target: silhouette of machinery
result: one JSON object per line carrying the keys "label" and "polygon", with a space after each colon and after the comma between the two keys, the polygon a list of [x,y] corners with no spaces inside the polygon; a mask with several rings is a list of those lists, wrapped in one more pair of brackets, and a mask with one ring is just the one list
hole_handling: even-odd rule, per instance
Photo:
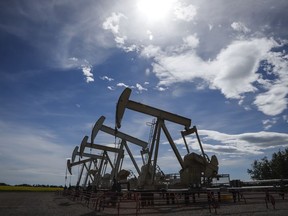
{"label": "silhouette of machinery", "polygon": [[[138,181],[140,187],[157,185],[160,182],[155,182],[155,178],[157,169],[157,164],[161,132],[163,131],[179,163],[181,167],[180,173],[181,183],[183,186],[198,185],[216,176],[218,172],[218,162],[217,158],[214,154],[211,159],[205,154],[197,131],[196,126],[190,128],[191,124],[191,120],[187,118],[162,110],[146,105],[130,100],[129,99],[131,92],[131,88],[126,88],[122,93],[118,100],[116,110],[116,127],[121,129],[121,122],[124,115],[125,109],[128,109],[155,117],[156,121],[152,141],[148,154],[148,162],[142,166]],[[164,122],[169,121],[184,126],[184,131],[181,132],[188,153],[182,158]],[[186,136],[195,133],[202,152],[202,155],[194,153],[190,153],[185,137]]]}
{"label": "silhouette of machinery", "polygon": [[[131,160],[138,175],[137,188],[152,188],[156,189],[160,187],[166,182],[164,173],[160,168],[158,164],[158,156],[161,137],[161,132],[165,135],[181,168],[179,172],[180,176],[180,187],[201,186],[211,181],[218,173],[218,160],[216,156],[212,155],[211,159],[205,154],[196,126],[191,127],[191,119],[178,115],[153,107],[136,102],[129,99],[132,89],[126,88],[119,97],[116,108],[115,128],[114,129],[104,125],[105,118],[103,115],[98,119],[93,128],[90,141],[88,136],[84,136],[78,153],[78,147],[75,148],[72,155],[72,163],[69,159],[66,166],[71,174],[71,166],[82,165],[81,176],[85,167],[87,172],[84,182],[86,185],[88,177],[92,181],[93,185],[103,185],[104,180],[107,186],[111,185],[112,180],[115,178],[119,180],[127,181],[127,177],[133,173],[130,170],[122,169],[124,156],[124,152],[127,152]],[[141,140],[119,131],[126,108],[127,109],[151,116],[157,120],[152,123],[150,134],[149,143]],[[181,134],[187,151],[183,158],[180,154],[165,123],[166,121],[185,127]],[[120,145],[116,148],[108,146],[94,143],[96,137],[99,131],[100,131],[118,138],[121,140]],[[185,137],[195,133],[202,154],[189,151],[188,144]],[[142,148],[140,152],[142,156],[143,163],[140,169],[127,143],[127,141]],[[103,154],[99,155],[88,154],[84,152],[85,148],[101,150]],[[115,153],[115,162],[112,163],[108,153],[110,152]],[[75,162],[76,155],[89,158]],[[105,173],[108,162],[111,167],[111,174]],[[90,167],[94,163],[94,170]],[[81,181],[80,175],[77,184]],[[143,155],[147,156],[145,161]]]}
{"label": "silhouette of machinery", "polygon": [[[80,153],[79,148],[80,147],[76,146],[73,151],[71,159],[67,160],[67,167],[70,174],[72,175],[72,171],[71,169],[73,166],[82,165],[80,173],[78,173],[78,180],[76,185],[79,186],[80,183],[82,179],[84,169],[86,171],[86,175],[83,182],[82,186],[86,187],[88,182],[86,181],[96,182],[99,178],[99,176],[101,176],[105,174],[106,166],[103,166],[103,164],[107,165],[108,162],[112,168],[113,166],[108,154],[104,150],[101,155],[99,155],[88,153]],[[76,160],[76,156],[79,156],[79,161],[74,161]],[[86,159],[80,160],[80,157],[84,157],[88,159]],[[100,163],[96,163],[99,162],[100,160]]]}
{"label": "silhouette of machinery", "polygon": [[[121,180],[127,180],[128,175],[126,174],[131,171],[125,170],[121,170],[122,165],[124,157],[124,152],[125,150],[128,154],[138,174],[140,173],[139,167],[127,143],[128,142],[139,146],[143,149],[147,148],[148,143],[124,133],[109,127],[103,124],[106,117],[102,116],[97,120],[94,126],[91,135],[91,141],[92,142],[88,143],[88,136],[84,137],[81,143],[80,150],[80,156],[84,155],[84,150],[86,147],[101,150],[105,152],[111,152],[116,153],[116,160],[115,164],[112,168],[111,174],[105,175],[111,184],[114,178]],[[118,148],[111,147],[93,143],[99,131],[101,131],[105,133],[121,139],[120,147]],[[98,184],[99,182],[94,183]],[[100,167],[101,169],[101,164]]]}

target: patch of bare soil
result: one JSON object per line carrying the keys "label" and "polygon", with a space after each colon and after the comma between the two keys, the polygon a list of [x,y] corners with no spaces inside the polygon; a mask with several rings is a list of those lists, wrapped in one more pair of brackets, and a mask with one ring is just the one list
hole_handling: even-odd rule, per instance
{"label": "patch of bare soil", "polygon": [[53,192],[0,192],[0,215],[7,216],[49,216],[53,215],[66,216],[81,216],[97,215],[90,209],[89,209],[81,203],[72,201],[61,195],[57,195]]}
{"label": "patch of bare soil", "polygon": [[105,207],[104,210],[96,211],[93,209],[93,203],[90,203],[89,209],[83,200],[73,200],[73,198],[53,193],[55,192],[0,192],[0,215],[7,216],[49,216],[53,215],[66,216],[78,216],[109,215],[117,215],[118,213],[121,215],[146,215],[152,216],[165,215],[171,216],[206,215],[234,215],[238,216],[243,215],[253,216],[270,215],[275,215],[284,216],[288,215],[288,200],[286,195],[284,200],[275,196],[276,203],[275,210],[270,202],[267,209],[263,196],[247,198],[246,203],[242,201],[234,203],[233,201],[225,202],[221,202],[216,210],[216,211],[212,208],[210,213],[208,203],[191,203],[186,206],[175,203],[174,205],[166,205],[145,206],[140,208],[138,212],[135,211],[136,202],[126,202],[120,203],[120,208],[114,207]]}

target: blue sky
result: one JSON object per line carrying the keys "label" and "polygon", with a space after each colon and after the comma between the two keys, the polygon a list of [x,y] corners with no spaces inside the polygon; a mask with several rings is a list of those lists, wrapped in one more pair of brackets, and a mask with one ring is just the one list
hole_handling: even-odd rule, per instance
{"label": "blue sky", "polygon": [[[90,136],[94,124],[101,115],[106,116],[105,125],[114,127],[116,102],[126,86],[132,89],[131,100],[145,104],[189,118],[199,131],[205,152],[210,156],[214,154],[218,156],[220,173],[230,174],[231,179],[250,180],[247,171],[253,161],[288,147],[288,114],[287,110],[288,78],[288,27],[288,4],[286,0],[269,1],[255,0],[182,1],[178,0],[143,2],[134,0],[112,1],[93,1],[89,0],[77,1],[62,0],[57,1],[13,0],[0,2],[0,139],[0,182],[12,184],[64,184],[66,160],[85,135]],[[147,125],[154,117],[126,110],[120,131],[148,142],[150,129]],[[159,165],[165,173],[178,172],[180,168],[176,158],[163,135],[160,146]],[[184,126],[168,123],[166,124],[182,156],[187,154],[180,132]],[[96,139],[99,144],[115,146],[115,138],[100,132]],[[188,140],[190,151],[201,153],[195,137],[189,135]],[[140,165],[139,146],[128,144]],[[78,168],[74,167],[72,183],[77,181]],[[134,169],[128,159],[124,163],[125,168]]]}

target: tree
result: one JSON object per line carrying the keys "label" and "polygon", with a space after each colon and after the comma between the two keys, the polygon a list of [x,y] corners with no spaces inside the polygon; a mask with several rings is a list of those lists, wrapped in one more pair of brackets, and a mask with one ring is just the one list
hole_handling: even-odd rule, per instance
{"label": "tree", "polygon": [[267,156],[259,160],[256,160],[251,164],[252,168],[247,170],[248,174],[250,175],[252,179],[256,180],[271,179],[287,179],[288,177],[288,148],[284,149],[286,150],[280,151],[280,149],[277,153],[273,153],[272,156],[271,160],[268,160]]}

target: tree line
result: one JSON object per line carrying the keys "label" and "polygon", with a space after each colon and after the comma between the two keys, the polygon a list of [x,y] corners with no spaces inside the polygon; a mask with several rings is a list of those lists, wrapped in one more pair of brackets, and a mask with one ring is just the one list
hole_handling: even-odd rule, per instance
{"label": "tree line", "polygon": [[272,158],[269,160],[266,156],[259,160],[255,160],[251,165],[251,169],[247,169],[248,174],[250,175],[253,180],[275,179],[288,179],[288,148],[285,148],[287,149],[281,151],[281,150],[272,154]]}
{"label": "tree line", "polygon": [[[28,184],[19,184],[15,185],[12,186],[18,187],[16,186],[22,187],[20,186],[29,187],[45,187],[58,188],[62,188],[60,187],[64,188],[63,187],[61,184],[60,186],[56,185],[52,185],[36,184],[32,184],[34,185]],[[11,186],[11,185],[4,183],[0,183],[0,186]]]}

